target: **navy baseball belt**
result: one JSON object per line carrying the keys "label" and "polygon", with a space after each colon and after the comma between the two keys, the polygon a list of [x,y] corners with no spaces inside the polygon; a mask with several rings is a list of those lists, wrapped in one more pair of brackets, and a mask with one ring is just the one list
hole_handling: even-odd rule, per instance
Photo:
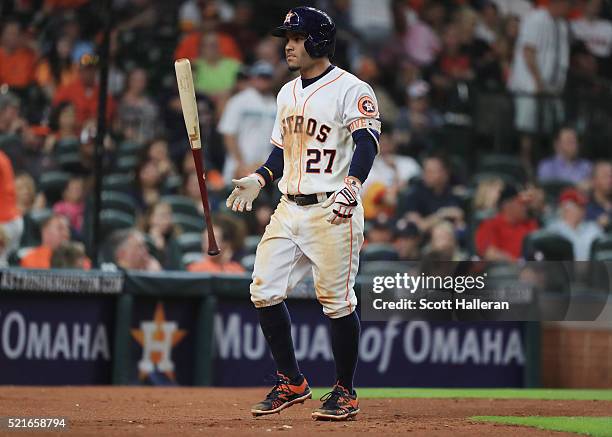
{"label": "navy baseball belt", "polygon": [[287,194],[287,199],[295,203],[300,206],[307,206],[319,203],[334,194],[333,190],[332,192],[320,193],[324,195],[324,199],[320,200],[319,196],[317,193],[305,195],[303,194],[295,195]]}

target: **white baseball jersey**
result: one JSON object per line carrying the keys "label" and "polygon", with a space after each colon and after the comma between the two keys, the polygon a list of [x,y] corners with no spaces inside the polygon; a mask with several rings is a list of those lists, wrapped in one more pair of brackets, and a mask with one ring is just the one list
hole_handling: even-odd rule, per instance
{"label": "white baseball jersey", "polygon": [[[282,178],[279,183],[279,190],[285,194],[310,194],[334,191],[341,187],[349,169],[353,154],[354,142],[351,133],[358,129],[366,128],[380,133],[379,111],[376,98],[372,89],[369,85],[343,69],[336,67],[323,77],[303,89],[300,76],[285,84],[279,92],[277,98],[277,114],[270,142],[284,150],[284,169]],[[377,143],[376,136],[370,131]]]}
{"label": "white baseball jersey", "polygon": [[[380,132],[377,103],[371,87],[346,71],[336,67],[303,90],[301,77],[287,83],[278,94],[276,119],[271,142],[284,149],[284,172],[278,188],[285,194],[310,194],[334,191],[341,188],[348,173],[355,144],[350,133],[363,128]],[[357,205],[349,222],[336,225],[325,221],[331,210],[322,208],[320,203],[300,207],[283,195],[258,246],[250,291],[252,301],[256,307],[275,305],[285,299],[302,277],[310,272],[313,276],[315,292],[325,314],[331,318],[344,317],[356,309],[357,301],[353,288],[359,265],[359,252],[363,242],[364,214],[361,202]],[[376,141],[375,133],[369,132]]]}

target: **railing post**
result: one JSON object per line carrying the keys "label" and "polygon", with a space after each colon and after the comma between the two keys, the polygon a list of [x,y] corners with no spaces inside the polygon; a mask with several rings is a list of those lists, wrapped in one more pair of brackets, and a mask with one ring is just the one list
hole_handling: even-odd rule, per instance
{"label": "railing post", "polygon": [[199,386],[208,386],[212,384],[213,371],[212,366],[213,362],[214,330],[214,318],[217,300],[215,296],[211,294],[206,294],[200,301],[197,318],[197,327],[195,341],[194,376],[194,385]]}
{"label": "railing post", "polygon": [[129,349],[130,331],[133,305],[133,295],[125,292],[118,297],[116,307],[116,314],[114,338],[114,348],[112,376],[112,383],[115,385],[123,385],[129,383],[130,352]]}

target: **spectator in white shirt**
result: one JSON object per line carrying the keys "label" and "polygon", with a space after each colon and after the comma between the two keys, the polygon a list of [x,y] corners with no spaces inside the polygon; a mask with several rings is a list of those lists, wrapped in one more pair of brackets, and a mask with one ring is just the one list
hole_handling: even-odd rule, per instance
{"label": "spectator in white shirt", "polygon": [[600,62],[606,62],[612,53],[612,22],[600,17],[602,2],[601,0],[589,0],[586,4],[584,11],[584,16],[571,22],[571,29],[575,37],[579,40],[583,42],[591,54],[595,56]]}
{"label": "spectator in white shirt", "polygon": [[[544,131],[549,131],[562,122],[563,112],[561,101],[557,97],[564,89],[569,61],[569,33],[568,26],[564,18],[569,11],[570,0],[551,0],[547,6],[530,12],[521,22],[518,40],[516,44],[513,63],[509,83],[509,89],[515,93],[515,126],[523,135],[521,139],[521,156],[526,165],[531,169],[531,135]],[[537,99],[533,96],[543,94],[547,96]]]}
{"label": "spectator in white shirt", "polygon": [[233,178],[245,176],[259,167],[267,158],[271,150],[270,135],[272,131],[276,114],[276,100],[273,94],[273,80],[274,68],[271,64],[261,61],[255,64],[251,70],[250,86],[229,99],[219,122],[218,130],[223,136],[227,154],[223,174],[226,183],[230,183]]}

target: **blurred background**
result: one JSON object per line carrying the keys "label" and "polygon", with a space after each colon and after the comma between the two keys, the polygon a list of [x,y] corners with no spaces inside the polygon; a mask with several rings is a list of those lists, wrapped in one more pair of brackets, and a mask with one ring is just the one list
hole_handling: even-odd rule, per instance
{"label": "blurred background", "polygon": [[[612,260],[612,105],[612,2],[605,0],[325,0],[315,1],[111,0],[4,0],[0,10],[0,267],[91,269],[96,260],[103,270],[250,273],[256,246],[281,194],[272,186],[262,192],[250,214],[235,214],[224,207],[232,178],[245,176],[264,162],[271,149],[269,138],[274,120],[276,91],[292,77],[285,65],[282,40],[268,35],[293,5],[306,4],[326,10],[338,28],[334,63],[372,85],[378,99],[383,126],[381,149],[362,193],[367,226],[362,261],[430,260]],[[213,218],[222,256],[210,258],[206,254],[201,201],[177,91],[172,61],[184,57],[192,60]],[[94,173],[98,164],[102,171],[98,234],[93,235],[95,210]],[[106,118],[98,117],[100,71],[108,68]],[[99,120],[106,120],[102,159],[94,153]],[[107,57],[103,49],[105,23],[110,23]],[[152,302],[145,317],[153,315]]]}

